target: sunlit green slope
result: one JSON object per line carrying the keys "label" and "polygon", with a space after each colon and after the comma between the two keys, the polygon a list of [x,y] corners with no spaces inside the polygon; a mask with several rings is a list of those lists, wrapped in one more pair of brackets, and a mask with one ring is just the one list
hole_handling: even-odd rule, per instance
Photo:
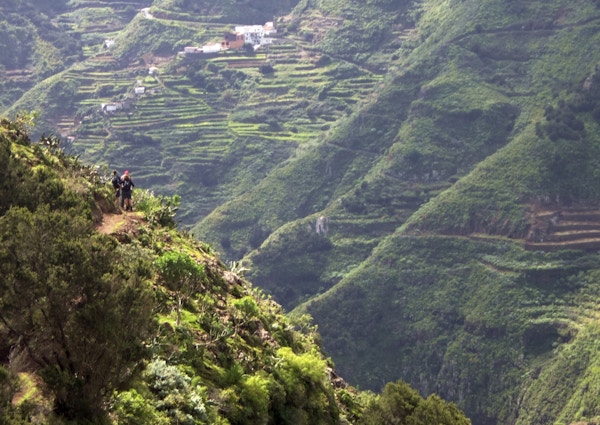
{"label": "sunlit green slope", "polygon": [[[424,2],[407,8],[414,25],[411,36],[393,52],[394,61],[377,95],[322,141],[267,177],[255,190],[216,210],[202,222],[198,229],[230,255],[244,253],[254,281],[274,294],[286,307],[313,314],[324,336],[325,349],[354,383],[375,389],[391,377],[403,376],[423,391],[437,390],[466,409],[476,423],[566,423],[590,420],[599,414],[588,382],[594,381],[595,357],[588,354],[596,326],[597,235],[570,241],[579,230],[552,230],[552,225],[578,212],[595,218],[598,201],[598,52],[596,48],[600,12],[595,2]],[[316,13],[309,8],[297,11],[300,22]],[[385,4],[401,12],[405,3],[389,2]],[[321,9],[342,11],[321,1]]]}
{"label": "sunlit green slope", "polygon": [[307,317],[294,321],[283,315],[281,307],[238,275],[243,271],[238,267],[227,268],[206,245],[176,230],[173,217],[178,198],[155,197],[138,187],[134,191],[135,212],[123,212],[115,204],[113,187],[102,171],[64,153],[57,137],[46,137],[33,145],[28,136],[26,116],[14,121],[0,119],[0,354],[0,423],[4,425],[31,424],[131,424],[375,424],[384,421],[425,423],[470,424],[460,410],[433,394],[425,398],[403,382],[390,383],[381,395],[357,391],[336,375],[331,362],[320,351],[318,333]]}
{"label": "sunlit green slope", "polygon": [[[74,137],[71,149],[90,160],[132,170],[142,184],[160,193],[184,195],[180,218],[227,260],[243,259],[251,279],[285,306],[312,313],[324,335],[324,348],[352,382],[371,389],[403,376],[423,392],[439,391],[465,408],[477,423],[549,423],[591,419],[597,415],[593,392],[585,390],[594,379],[593,339],[596,236],[583,237],[597,226],[598,171],[597,38],[600,13],[596,1],[405,1],[377,0],[365,1],[300,1],[292,11],[269,4],[279,30],[276,42],[266,50],[234,52],[191,62],[176,55],[182,47],[217,41],[237,23],[226,18],[227,1],[209,9],[209,3],[155,2],[146,14],[136,4],[119,4],[120,13],[112,15],[97,2],[71,2],[51,15],[81,35],[83,58],[34,85],[27,75],[29,62],[5,73],[15,110],[41,108],[41,128]],[[127,113],[101,114],[98,104],[135,99]],[[133,96],[136,85],[150,90],[142,97]],[[586,248],[592,254],[561,252],[570,248]],[[583,222],[573,214],[587,215],[592,224]],[[114,48],[105,48],[105,39],[115,39]],[[149,75],[150,66],[158,67],[158,75]],[[251,17],[253,4],[243,3]]]}

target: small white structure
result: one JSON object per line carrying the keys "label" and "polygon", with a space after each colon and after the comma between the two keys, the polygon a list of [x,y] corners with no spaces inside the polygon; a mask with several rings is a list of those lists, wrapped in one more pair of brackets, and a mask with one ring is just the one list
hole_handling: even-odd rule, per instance
{"label": "small white structure", "polygon": [[202,47],[202,52],[205,53],[215,53],[220,51],[221,49],[221,45],[218,43],[213,43],[211,44],[207,44],[203,46]]}
{"label": "small white structure", "polygon": [[134,92],[136,95],[140,95],[145,93],[145,88],[144,86],[134,87]]}
{"label": "small white structure", "polygon": [[115,43],[115,40],[113,39],[105,39],[104,42],[104,46],[108,49],[109,49],[113,47]]}
{"label": "small white structure", "polygon": [[317,234],[324,236],[326,236],[329,230],[329,220],[328,218],[324,216],[320,216],[317,220],[315,226],[315,230]]}
{"label": "small white structure", "polygon": [[148,69],[148,74],[153,76],[158,74],[159,69],[157,67],[153,66]]}
{"label": "small white structure", "polygon": [[184,47],[184,54],[195,54],[202,53],[202,49],[198,47],[194,46],[188,46]]}
{"label": "small white structure", "polygon": [[154,17],[151,13],[150,11],[150,7],[148,7],[140,9],[140,11],[144,16],[147,19],[154,19]]}
{"label": "small white structure", "polygon": [[109,113],[115,112],[118,110],[123,108],[123,103],[121,102],[117,102],[115,103],[101,104],[101,108],[104,112]]}

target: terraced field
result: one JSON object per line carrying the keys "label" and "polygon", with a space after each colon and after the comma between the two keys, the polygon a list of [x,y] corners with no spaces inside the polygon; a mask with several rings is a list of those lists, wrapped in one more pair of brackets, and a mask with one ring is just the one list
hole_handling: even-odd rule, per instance
{"label": "terraced field", "polygon": [[[371,96],[383,77],[350,64],[332,60],[315,51],[312,43],[299,36],[279,35],[273,43],[249,55],[245,50],[220,52],[213,55],[186,57],[174,53],[157,57],[153,52],[138,52],[140,59],[124,64],[103,44],[106,39],[119,39],[120,31],[125,30],[132,10],[143,17],[162,22],[170,28],[179,26],[194,30],[199,37],[194,43],[200,45],[220,39],[226,31],[232,31],[234,26],[217,23],[210,16],[203,22],[194,22],[172,15],[164,21],[141,10],[144,5],[137,1],[122,2],[121,12],[114,16],[105,15],[105,2],[81,0],[78,11],[58,17],[61,23],[86,31],[83,61],[72,67],[65,75],[65,79],[75,81],[78,87],[73,111],[52,118],[57,132],[73,141],[73,149],[88,161],[109,162],[109,168],[128,168],[135,174],[137,185],[167,194],[180,193],[188,204],[181,208],[190,211],[185,219],[189,223],[195,222],[244,187],[252,187],[258,175],[263,176],[279,163],[293,155],[296,148],[319,138],[333,129],[339,120],[350,114],[355,105]],[[227,164],[246,163],[246,169],[235,171],[236,178],[228,178]],[[198,71],[204,74],[204,86],[199,85],[189,76]],[[118,104],[121,108],[111,113],[101,108],[108,104]],[[150,75],[150,66],[158,68],[158,74]],[[144,87],[144,94],[134,92],[136,87]],[[238,187],[230,187],[228,181],[235,181]],[[95,21],[89,16],[101,16]]]}
{"label": "terraced field", "polygon": [[535,224],[525,245],[526,249],[535,250],[554,251],[566,249],[571,249],[591,251],[600,251],[600,210],[593,208],[565,208],[565,209],[545,211],[535,214]]}

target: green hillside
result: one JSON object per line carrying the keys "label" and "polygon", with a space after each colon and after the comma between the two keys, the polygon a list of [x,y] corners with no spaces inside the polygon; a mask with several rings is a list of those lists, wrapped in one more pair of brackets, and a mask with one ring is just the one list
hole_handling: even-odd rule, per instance
{"label": "green hillside", "polygon": [[[138,4],[119,4],[118,8],[131,12],[126,21],[120,14],[109,16],[110,5],[96,2],[79,2],[57,12],[56,21],[68,28],[68,33],[81,41],[80,61],[38,83],[27,77],[32,71],[28,61],[21,68],[4,73],[10,82],[27,81],[30,85],[20,98],[11,98],[12,104],[7,113],[36,110],[39,115],[34,133],[56,133],[73,141],[71,151],[92,162],[107,162],[118,168],[129,168],[142,183],[163,194],[181,193],[184,200],[180,217],[184,225],[192,226],[221,204],[250,189],[270,171],[331,129],[339,119],[347,116],[383,81],[380,67],[363,67],[351,62],[341,61],[314,47],[315,35],[288,17],[279,17],[273,43],[254,52],[247,49],[223,51],[216,55],[179,55],[186,46],[199,46],[220,41],[240,23],[263,24],[253,13],[253,2],[230,9],[246,16],[238,21],[220,13],[232,6],[223,3],[218,6],[201,3],[191,5],[160,2],[143,11]],[[284,5],[261,2],[261,16],[269,15],[272,21]],[[323,16],[315,16],[314,20],[323,32],[337,23]],[[102,111],[102,104],[116,103],[125,105],[123,109],[113,113]],[[144,94],[135,94],[135,87],[144,87]]]}
{"label": "green hillside", "polygon": [[[466,1],[328,0],[289,2],[219,2],[156,1],[149,7],[134,2],[50,2],[47,24],[64,30],[77,44],[62,50],[52,38],[45,50],[62,60],[46,74],[36,71],[40,56],[28,48],[19,62],[3,64],[5,113],[36,110],[39,114],[32,134],[59,133],[67,150],[90,162],[132,171],[137,183],[161,195],[181,194],[180,226],[207,243],[226,261],[237,261],[248,270],[246,276],[296,317],[309,312],[319,327],[325,351],[352,384],[379,392],[385,382],[403,378],[423,394],[435,392],[463,407],[475,424],[592,423],[597,420],[595,351],[597,251],[600,247],[598,62],[599,2],[591,0],[518,2],[507,0]],[[238,24],[261,24],[273,20],[278,30],[271,45],[201,55],[178,54],[185,47],[218,42]],[[3,5],[7,31],[36,39],[17,31],[19,20]],[[107,113],[100,105],[120,103],[122,109]]]}
{"label": "green hillside", "polygon": [[321,353],[316,328],[306,316],[294,321],[284,315],[281,307],[239,275],[241,268],[226,267],[206,245],[175,229],[173,207],[179,200],[156,197],[138,188],[135,193],[136,212],[124,213],[114,204],[113,187],[101,171],[65,154],[57,137],[47,137],[32,145],[27,132],[28,117],[21,117],[16,121],[0,120],[0,380],[0,424],[272,424],[375,424],[384,421],[436,424],[471,424],[457,408],[431,393],[426,399],[404,382],[390,383],[380,395],[357,391],[337,375],[330,360]]}
{"label": "green hillside", "polygon": [[[599,11],[595,3],[531,2],[527,5],[499,1],[482,4],[425,2],[408,14],[416,21],[412,37],[390,54],[396,60],[371,102],[356,111],[318,144],[267,176],[253,191],[215,210],[198,227],[200,235],[219,243],[230,256],[243,252],[252,279],[287,307],[312,314],[323,335],[323,345],[347,377],[363,387],[378,388],[391,377],[401,376],[423,392],[435,390],[458,403],[479,424],[594,422],[599,414],[589,382],[594,380],[595,357],[589,354],[595,344],[598,230],[598,136],[596,102],[598,53],[595,48]],[[316,13],[297,10],[301,21]],[[405,16],[397,2],[398,20]],[[382,41],[382,53],[391,48]]]}

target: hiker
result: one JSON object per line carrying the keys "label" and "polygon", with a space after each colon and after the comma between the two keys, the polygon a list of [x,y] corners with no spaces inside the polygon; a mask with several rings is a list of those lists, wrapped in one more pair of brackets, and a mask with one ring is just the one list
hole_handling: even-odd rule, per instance
{"label": "hiker", "polygon": [[[120,178],[121,178],[121,185],[123,184],[125,176],[126,176],[130,173],[129,172],[128,170],[125,170],[123,174]],[[125,207],[124,202],[125,201],[122,195],[122,191],[121,190],[120,207],[123,208]]]}
{"label": "hiker", "polygon": [[113,176],[111,180],[113,187],[115,190],[115,198],[117,202],[117,205],[119,205],[119,199],[121,196],[121,192],[122,180],[120,176],[118,175],[116,170],[113,170]]}
{"label": "hiker", "polygon": [[124,205],[126,211],[133,211],[131,197],[132,199],[132,191],[135,186],[128,173],[127,170],[124,175],[121,190],[121,194]]}

